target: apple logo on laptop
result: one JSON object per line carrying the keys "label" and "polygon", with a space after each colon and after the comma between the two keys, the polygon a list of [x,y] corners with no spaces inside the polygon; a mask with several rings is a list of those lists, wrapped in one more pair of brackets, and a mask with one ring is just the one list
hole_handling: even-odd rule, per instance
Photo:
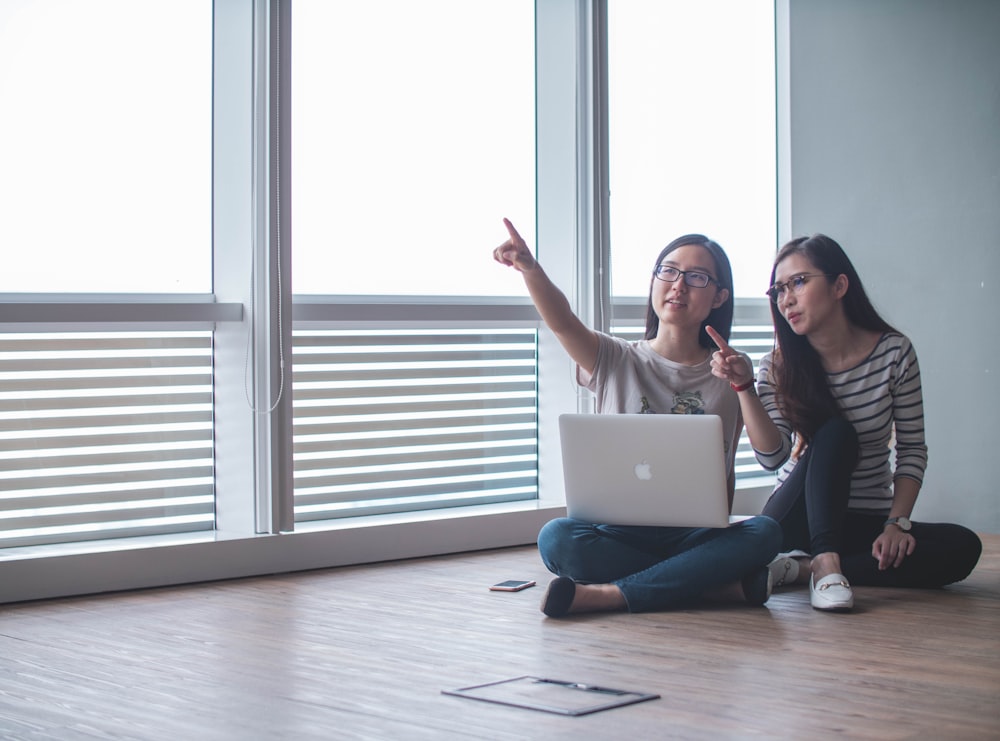
{"label": "apple logo on laptop", "polygon": [[647,481],[652,479],[651,465],[644,461],[642,461],[634,466],[634,473],[637,479]]}

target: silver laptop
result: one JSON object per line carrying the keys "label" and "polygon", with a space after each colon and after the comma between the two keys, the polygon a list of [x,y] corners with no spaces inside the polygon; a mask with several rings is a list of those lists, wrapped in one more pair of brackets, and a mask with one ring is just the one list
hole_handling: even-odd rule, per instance
{"label": "silver laptop", "polygon": [[718,415],[564,414],[559,417],[567,510],[568,517],[601,524],[701,527],[727,527],[729,522],[722,420]]}

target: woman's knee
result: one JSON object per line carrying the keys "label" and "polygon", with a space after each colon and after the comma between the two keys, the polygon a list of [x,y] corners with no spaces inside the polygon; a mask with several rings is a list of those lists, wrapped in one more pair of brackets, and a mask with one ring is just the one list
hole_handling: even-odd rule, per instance
{"label": "woman's knee", "polygon": [[773,545],[775,551],[779,550],[783,541],[783,529],[778,521],[768,516],[761,515],[754,519],[760,520],[758,526],[762,532],[762,536],[769,545]]}
{"label": "woman's knee", "polygon": [[970,575],[978,563],[982,552],[982,542],[977,534],[964,526],[955,524],[948,526],[949,546],[947,550],[951,556],[952,573],[948,575],[948,583],[962,581]]}
{"label": "woman's knee", "polygon": [[859,440],[857,430],[851,422],[838,416],[830,419],[821,426],[815,435],[811,445],[816,446],[830,446],[836,449],[839,455],[848,455],[856,460],[859,449]]}
{"label": "woman's knee", "polygon": [[537,540],[537,544],[542,561],[551,572],[558,573],[559,562],[561,561],[560,554],[565,554],[568,544],[573,540],[573,531],[576,524],[574,520],[567,518],[556,518],[548,522],[541,528]]}
{"label": "woman's knee", "polygon": [[562,528],[560,523],[563,518],[548,521],[542,526],[537,538],[537,543],[540,550],[544,552],[552,547],[551,546],[561,538],[561,534]]}
{"label": "woman's knee", "polygon": [[772,517],[765,515],[760,515],[741,521],[738,525],[750,533],[759,559],[771,560],[781,549],[784,537],[781,525]]}
{"label": "woman's knee", "polygon": [[904,561],[904,567],[909,567],[910,579],[898,585],[932,588],[943,587],[963,580],[970,575],[978,563],[982,550],[982,543],[978,535],[964,526],[948,523],[929,523],[915,522],[911,533],[917,542],[914,553]]}
{"label": "woman's knee", "polygon": [[570,525],[573,521],[568,518],[557,518],[547,522],[541,529],[538,536],[538,543],[540,548],[543,543],[549,544],[558,542],[569,536]]}

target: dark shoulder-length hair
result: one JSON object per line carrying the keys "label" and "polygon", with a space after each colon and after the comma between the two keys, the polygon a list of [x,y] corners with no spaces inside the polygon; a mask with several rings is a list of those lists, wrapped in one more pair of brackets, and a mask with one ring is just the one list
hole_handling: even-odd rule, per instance
{"label": "dark shoulder-length hair", "polygon": [[[727,289],[729,293],[728,298],[720,306],[713,309],[702,323],[699,333],[699,343],[703,348],[714,349],[715,345],[705,330],[705,326],[711,326],[728,342],[731,332],[734,310],[734,297],[732,269],[727,255],[719,244],[701,234],[688,234],[677,238],[664,247],[654,263],[653,270],[672,252],[680,247],[688,245],[700,246],[706,249],[713,259],[718,287]],[[651,277],[649,296],[647,304],[645,340],[656,338],[659,328],[659,317],[652,304],[652,282],[655,278]]]}
{"label": "dark shoulder-length hair", "polygon": [[[796,334],[781,314],[778,304],[771,303],[776,345],[772,367],[772,380],[783,416],[788,420],[798,437],[797,451],[801,451],[811,440],[822,424],[834,417],[842,417],[843,413],[830,390],[820,356],[805,336]],[[847,320],[855,326],[871,331],[892,332],[897,331],[881,317],[868,297],[858,273],[842,248],[834,239],[822,234],[815,234],[809,237],[799,237],[785,244],[778,252],[773,265],[770,284],[774,284],[777,267],[785,259],[794,253],[803,256],[831,283],[843,274],[848,280],[847,290],[841,300]]]}

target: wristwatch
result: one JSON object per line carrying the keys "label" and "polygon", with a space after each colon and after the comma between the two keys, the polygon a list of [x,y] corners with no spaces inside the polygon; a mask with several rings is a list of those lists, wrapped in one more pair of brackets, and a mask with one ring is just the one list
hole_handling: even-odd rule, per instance
{"label": "wristwatch", "polygon": [[909,532],[912,527],[912,522],[906,517],[901,516],[897,517],[892,517],[887,519],[882,527],[892,524],[896,525],[904,532]]}

